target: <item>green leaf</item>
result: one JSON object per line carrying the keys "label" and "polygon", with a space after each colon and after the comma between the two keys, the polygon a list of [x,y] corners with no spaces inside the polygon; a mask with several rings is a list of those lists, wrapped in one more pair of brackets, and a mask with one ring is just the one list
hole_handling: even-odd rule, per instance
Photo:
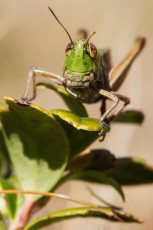
{"label": "green leaf", "polygon": [[37,85],[38,87],[51,89],[53,90],[61,96],[65,103],[68,107],[73,113],[78,115],[81,116],[87,117],[88,115],[86,110],[82,103],[81,103],[75,98],[70,95],[64,87],[58,86],[58,85],[45,82],[39,82]]}
{"label": "green leaf", "polygon": [[143,221],[129,214],[124,213],[123,211],[119,211],[113,210],[109,208],[101,207],[96,207],[92,206],[94,207],[90,207],[72,208],[63,210],[52,213],[45,216],[40,217],[39,219],[35,220],[25,227],[24,230],[35,230],[50,224],[64,220],[65,220],[78,217],[85,217],[83,218],[92,217],[106,219],[112,221],[130,223],[134,222],[135,223],[140,223]]}
{"label": "green leaf", "polygon": [[3,230],[8,230],[8,229],[5,222],[3,217],[1,213],[0,214],[0,229]]}
{"label": "green leaf", "polygon": [[[69,111],[61,110],[52,110],[51,112],[60,123],[63,127],[67,133],[68,138],[70,143],[70,154],[69,158],[70,160],[72,159],[85,149],[93,142],[99,137],[98,134],[101,128],[100,127],[99,122],[97,119],[84,117],[80,117],[76,115]],[[109,127],[105,122],[104,124],[104,131],[107,132],[109,131]]]}
{"label": "green leaf", "polygon": [[[50,112],[54,115],[59,117],[65,121],[70,125],[74,127],[79,130],[92,131],[100,131],[101,129],[100,125],[98,120],[94,118],[82,117],[78,116],[75,114],[69,111],[63,110],[53,110]],[[105,124],[104,128],[107,133],[109,130],[109,126],[105,123],[103,124]]]}
{"label": "green leaf", "polygon": [[6,146],[3,135],[2,134],[2,130],[0,127],[0,177],[6,177],[10,174],[11,170],[10,163],[8,156],[8,152]]}
{"label": "green leaf", "polygon": [[6,106],[7,105],[0,102],[0,112],[4,111],[8,111],[8,107]]}
{"label": "green leaf", "polygon": [[[17,209],[17,195],[13,194],[9,195],[11,194],[4,194],[3,196],[5,197],[7,204],[6,203],[7,213],[8,213],[10,218],[14,219],[15,217],[15,216]],[[0,190],[11,190],[15,189],[13,185],[8,180],[0,179]]]}
{"label": "green leaf", "polygon": [[140,158],[133,157],[133,158],[128,157],[126,158],[118,158],[113,168],[105,172],[108,176],[110,176],[116,180],[119,184],[124,185],[135,185],[149,183],[153,183],[153,166],[149,165],[143,160]]}
{"label": "green leaf", "polygon": [[125,199],[124,194],[122,189],[118,182],[114,180],[114,179],[109,176],[108,176],[101,172],[94,170],[84,170],[77,172],[73,172],[69,174],[62,178],[60,182],[62,183],[69,180],[79,180],[88,181],[88,182],[104,184],[112,186],[121,196],[124,201]]}
{"label": "green leaf", "polygon": [[[67,163],[69,151],[69,146],[65,131],[50,113],[42,109],[35,105],[26,106],[18,104],[17,102],[10,98],[6,98],[6,101],[10,108],[10,112],[2,112],[1,116],[7,147],[9,151],[10,158],[13,164],[16,175],[21,185],[22,190],[47,191],[52,189],[56,184],[60,178],[64,170]],[[33,200],[38,199],[38,196],[31,196]]]}
{"label": "green leaf", "polygon": [[116,122],[121,122],[130,123],[141,124],[144,120],[144,115],[141,111],[131,110],[127,110],[129,111],[125,111],[119,114],[113,121]]}
{"label": "green leaf", "polygon": [[105,149],[95,149],[93,150],[88,150],[90,151],[84,154],[79,156],[70,162],[69,163],[67,167],[67,169],[71,171],[72,172],[76,171],[80,171],[84,169],[94,170],[98,171],[102,171],[101,172],[105,170],[113,167],[115,163],[115,159],[116,160],[114,155],[110,153],[111,152]]}

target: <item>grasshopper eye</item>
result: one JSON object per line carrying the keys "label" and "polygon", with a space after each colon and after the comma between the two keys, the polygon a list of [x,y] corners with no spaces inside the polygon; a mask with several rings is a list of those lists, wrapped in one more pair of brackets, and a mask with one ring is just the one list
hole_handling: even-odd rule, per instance
{"label": "grasshopper eye", "polygon": [[67,56],[69,56],[71,52],[71,51],[74,46],[72,42],[70,42],[67,46],[65,52]]}
{"label": "grasshopper eye", "polygon": [[95,58],[97,55],[97,49],[93,43],[89,43],[90,56],[93,58]]}

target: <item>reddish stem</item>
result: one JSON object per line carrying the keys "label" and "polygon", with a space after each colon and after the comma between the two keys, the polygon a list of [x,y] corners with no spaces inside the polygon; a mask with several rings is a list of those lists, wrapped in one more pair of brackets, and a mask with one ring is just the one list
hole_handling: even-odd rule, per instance
{"label": "reddish stem", "polygon": [[32,197],[33,196],[28,196],[30,195],[26,196],[25,197],[25,201],[23,206],[20,211],[16,221],[10,226],[10,230],[23,230],[23,228],[24,228],[26,224],[29,219],[33,204],[34,204]]}

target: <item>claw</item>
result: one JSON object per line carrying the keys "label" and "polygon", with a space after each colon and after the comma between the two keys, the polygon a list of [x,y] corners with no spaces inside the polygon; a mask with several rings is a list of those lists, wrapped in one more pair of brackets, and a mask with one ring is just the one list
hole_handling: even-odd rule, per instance
{"label": "claw", "polygon": [[16,100],[16,103],[20,105],[27,106],[29,106],[31,104],[28,99],[21,98],[21,100]]}
{"label": "claw", "polygon": [[100,131],[98,134],[100,136],[99,141],[101,142],[105,139],[106,133],[104,129],[104,123],[100,121],[101,130]]}
{"label": "claw", "polygon": [[101,133],[100,135],[101,132],[99,134],[100,136],[99,141],[100,142],[104,141],[106,134],[105,132],[101,137]]}

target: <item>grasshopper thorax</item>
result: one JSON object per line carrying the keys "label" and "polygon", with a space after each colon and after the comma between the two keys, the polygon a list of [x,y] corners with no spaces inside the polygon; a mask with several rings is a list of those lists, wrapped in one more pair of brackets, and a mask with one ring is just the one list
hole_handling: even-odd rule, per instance
{"label": "grasshopper thorax", "polygon": [[83,39],[79,39],[73,42],[69,43],[66,48],[66,55],[64,65],[64,72],[63,74],[65,78],[65,82],[68,92],[82,100],[85,100],[81,97],[85,96],[84,97],[88,96],[89,93],[95,82],[96,76],[96,66],[95,62],[97,54],[97,48],[91,43],[89,43]]}

